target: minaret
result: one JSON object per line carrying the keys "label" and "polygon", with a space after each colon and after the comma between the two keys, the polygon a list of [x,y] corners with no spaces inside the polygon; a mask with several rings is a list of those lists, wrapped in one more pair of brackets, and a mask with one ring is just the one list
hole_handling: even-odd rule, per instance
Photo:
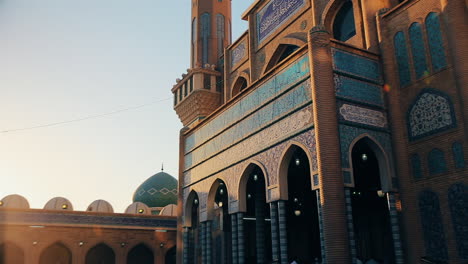
{"label": "minaret", "polygon": [[177,79],[177,82],[172,89],[174,96],[174,108],[179,116],[184,126],[190,127],[194,125],[211,113],[221,105],[223,85],[224,50],[231,42],[231,0],[192,0],[191,31],[190,47],[191,51],[191,63],[187,73],[182,75],[182,79]]}

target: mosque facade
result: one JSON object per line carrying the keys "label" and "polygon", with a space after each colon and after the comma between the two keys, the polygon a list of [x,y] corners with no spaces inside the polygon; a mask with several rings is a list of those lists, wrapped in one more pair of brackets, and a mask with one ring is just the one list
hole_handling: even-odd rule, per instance
{"label": "mosque facade", "polygon": [[177,197],[177,180],[165,172],[159,172],[148,179],[138,187],[133,196],[133,203],[128,206],[124,213],[115,213],[111,204],[103,200],[97,200],[93,202],[83,211],[75,211],[72,204],[68,199],[61,197],[56,197],[47,202],[43,209],[31,209],[27,200],[19,195],[8,195],[0,200],[0,264],[76,264],[176,264],[176,235],[177,221],[175,216]]}
{"label": "mosque facade", "polygon": [[257,0],[241,15],[248,23],[248,30],[235,41],[231,41],[231,0],[192,0],[191,65],[173,87],[174,107],[184,127],[180,133],[177,247],[177,263],[187,264],[228,263],[311,263],[466,263],[468,259],[468,116],[468,37],[467,0]]}

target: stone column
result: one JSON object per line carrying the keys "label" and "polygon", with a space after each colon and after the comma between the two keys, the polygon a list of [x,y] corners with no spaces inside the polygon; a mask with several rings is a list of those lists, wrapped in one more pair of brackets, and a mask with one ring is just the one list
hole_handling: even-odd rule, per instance
{"label": "stone column", "polygon": [[391,228],[393,241],[395,257],[396,264],[402,264],[404,263],[404,259],[401,240],[400,237],[400,230],[399,225],[398,214],[396,208],[396,206],[395,197],[393,193],[387,193],[387,197],[389,213],[390,221]]}
{"label": "stone column", "polygon": [[343,188],[344,188],[340,158],[339,130],[337,118],[337,110],[333,77],[332,57],[330,43],[330,35],[326,30],[324,26],[320,25],[313,28],[310,32],[308,39],[311,76],[311,84],[313,104],[318,168],[320,183],[322,207],[323,227],[326,256],[328,263],[349,263],[349,249],[346,226],[345,204]]}
{"label": "stone column", "polygon": [[189,246],[190,248],[189,241],[189,232],[188,227],[184,227],[183,232],[183,254],[182,263],[184,264],[188,264],[189,262]]}
{"label": "stone column", "polygon": [[280,255],[280,263],[283,264],[288,264],[288,255],[287,234],[287,226],[286,205],[286,201],[278,201],[278,213],[279,233]]}
{"label": "stone column", "polygon": [[348,238],[349,240],[350,250],[352,262],[354,264],[356,263],[357,256],[356,243],[355,237],[354,226],[352,208],[351,192],[350,188],[345,188],[345,195],[346,215],[348,231]]}
{"label": "stone column", "polygon": [[238,241],[237,220],[237,216],[236,214],[232,214],[230,218],[231,218],[231,224],[232,232],[231,236],[232,242],[232,264],[238,264]]}
{"label": "stone column", "polygon": [[[264,206],[262,197],[259,195],[255,195],[255,215],[256,221],[255,219],[256,229],[256,250],[257,264],[263,264],[265,261],[265,225]],[[257,192],[260,193],[262,192]]]}
{"label": "stone column", "polygon": [[205,237],[206,243],[206,263],[208,264],[212,264],[212,225],[212,221],[208,221],[205,223],[206,227],[206,233]]}
{"label": "stone column", "polygon": [[237,214],[237,229],[238,233],[237,237],[238,241],[238,264],[245,264],[245,251],[244,232],[244,226],[243,221],[244,213],[240,212],[238,213]]}
{"label": "stone column", "polygon": [[272,249],[272,259],[275,264],[279,259],[279,245],[278,224],[278,206],[276,202],[271,202],[270,204],[271,228]]}

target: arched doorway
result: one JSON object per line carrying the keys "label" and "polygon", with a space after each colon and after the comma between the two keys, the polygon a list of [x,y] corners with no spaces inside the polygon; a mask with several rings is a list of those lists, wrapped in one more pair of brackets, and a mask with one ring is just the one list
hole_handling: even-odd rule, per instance
{"label": "arched doorway", "polygon": [[41,253],[40,258],[40,264],[71,264],[72,262],[72,254],[70,250],[64,245],[61,243],[55,243],[47,248]]}
{"label": "arched doorway", "polygon": [[354,181],[354,186],[351,190],[352,211],[357,253],[357,257],[361,260],[373,259],[379,263],[394,263],[394,256],[393,243],[387,197],[383,191],[381,180],[382,168],[379,167],[386,165],[382,157],[381,153],[376,153],[376,148],[371,146],[374,142],[367,138],[363,138],[356,143],[352,150],[352,158]]}
{"label": "arched doorway", "polygon": [[186,217],[186,233],[187,231],[186,245],[184,246],[184,250],[187,250],[187,258],[185,263],[196,264],[201,263],[201,240],[199,214],[199,198],[196,192],[192,191],[189,196],[187,200]]}
{"label": "arched doorway", "polygon": [[24,253],[22,249],[14,244],[10,242],[8,242],[0,244],[0,264],[23,264],[24,262]]}
{"label": "arched doorway", "polygon": [[223,263],[227,264],[232,263],[231,256],[232,258],[232,234],[231,217],[228,208],[229,193],[223,180],[217,179],[211,188],[208,202],[210,206],[208,210],[212,211],[212,239],[210,240],[213,244],[213,253],[214,263]]}
{"label": "arched doorway", "polygon": [[165,264],[176,264],[176,248],[175,246],[171,248],[166,252],[165,259]]}
{"label": "arched doorway", "polygon": [[271,237],[270,214],[269,206],[266,202],[265,183],[265,177],[260,167],[256,166],[249,172],[246,188],[246,211],[244,218],[245,255],[247,264],[258,264],[269,263],[271,260]]}
{"label": "arched doorway", "polygon": [[315,263],[321,261],[321,252],[318,215],[316,191],[312,191],[311,184],[310,165],[308,157],[304,150],[294,145],[285,156],[284,164],[287,165],[287,184],[288,188],[287,215],[288,255],[291,260],[296,258],[298,263]]}
{"label": "arched doorway", "polygon": [[143,244],[140,244],[131,249],[127,256],[127,264],[154,264],[154,256],[152,250]]}
{"label": "arched doorway", "polygon": [[88,264],[111,264],[115,263],[115,254],[112,248],[111,248],[105,244],[102,243],[97,245],[90,249],[86,255],[86,258],[85,263]]}

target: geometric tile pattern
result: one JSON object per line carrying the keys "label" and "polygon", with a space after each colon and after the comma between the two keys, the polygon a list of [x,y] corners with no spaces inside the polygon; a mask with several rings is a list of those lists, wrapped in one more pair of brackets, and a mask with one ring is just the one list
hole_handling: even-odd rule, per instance
{"label": "geometric tile pattern", "polygon": [[407,117],[408,133],[410,141],[411,141],[437,133],[455,127],[456,123],[454,108],[449,97],[445,94],[439,91],[425,88],[417,97],[407,112]]}
{"label": "geometric tile pattern", "polygon": [[437,71],[445,67],[447,63],[446,61],[445,52],[443,45],[443,41],[442,37],[441,28],[439,17],[437,13],[431,12],[427,17],[425,22],[428,42],[432,65],[434,71]]}
{"label": "geometric tile pattern", "polygon": [[425,255],[439,261],[448,260],[448,253],[443,224],[439,203],[439,200],[437,194],[429,190],[424,190],[419,195],[419,203],[420,217],[423,233],[425,248]]}
{"label": "geometric tile pattern", "polygon": [[451,186],[448,191],[448,198],[453,226],[454,231],[458,250],[458,254],[461,259],[468,260],[468,186],[462,183],[458,183]]}

